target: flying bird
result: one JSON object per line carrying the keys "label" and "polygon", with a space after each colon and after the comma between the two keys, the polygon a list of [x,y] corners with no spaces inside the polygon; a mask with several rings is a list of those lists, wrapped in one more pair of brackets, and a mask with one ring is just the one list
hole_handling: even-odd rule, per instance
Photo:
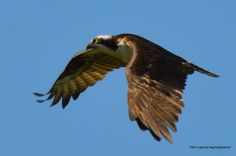
{"label": "flying bird", "polygon": [[128,84],[128,102],[129,116],[132,121],[136,121],[141,130],[149,130],[153,137],[159,141],[163,137],[172,144],[173,140],[169,130],[177,132],[176,123],[184,105],[182,98],[183,91],[185,87],[187,76],[194,73],[196,71],[212,77],[217,77],[219,76],[191,63],[184,59],[172,53],[158,45],[142,37],[131,34],[119,34],[114,36],[106,35],[101,35],[97,36],[87,45],[86,50],[75,55],[70,61],[53,85],[47,94],[35,93],[34,94],[39,97],[47,95],[46,99],[36,101],[42,102],[53,99],[51,106],[57,105],[61,99],[62,101],[62,107],[65,108],[72,97],[75,101],[84,90],[93,85],[98,81],[103,79],[108,72],[121,67],[126,67],[126,73]]}

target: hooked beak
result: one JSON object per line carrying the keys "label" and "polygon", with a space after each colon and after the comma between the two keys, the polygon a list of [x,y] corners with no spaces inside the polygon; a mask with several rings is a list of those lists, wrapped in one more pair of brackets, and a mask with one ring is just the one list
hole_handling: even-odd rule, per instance
{"label": "hooked beak", "polygon": [[87,50],[92,49],[98,48],[99,47],[95,44],[90,44],[92,43],[88,44],[86,48]]}

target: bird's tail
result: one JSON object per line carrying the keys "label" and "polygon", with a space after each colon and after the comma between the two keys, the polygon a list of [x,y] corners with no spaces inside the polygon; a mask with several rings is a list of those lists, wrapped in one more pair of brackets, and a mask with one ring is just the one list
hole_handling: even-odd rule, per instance
{"label": "bird's tail", "polygon": [[199,72],[206,75],[213,77],[219,77],[219,75],[215,74],[204,69],[198,66],[191,63],[187,63],[186,65],[195,71]]}

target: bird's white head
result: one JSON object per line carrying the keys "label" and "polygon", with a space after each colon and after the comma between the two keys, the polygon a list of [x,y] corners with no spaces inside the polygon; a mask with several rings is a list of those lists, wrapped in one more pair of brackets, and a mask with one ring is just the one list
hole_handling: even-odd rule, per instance
{"label": "bird's white head", "polygon": [[97,36],[96,37],[96,38],[100,38],[105,40],[110,39],[113,37],[110,35],[99,35]]}

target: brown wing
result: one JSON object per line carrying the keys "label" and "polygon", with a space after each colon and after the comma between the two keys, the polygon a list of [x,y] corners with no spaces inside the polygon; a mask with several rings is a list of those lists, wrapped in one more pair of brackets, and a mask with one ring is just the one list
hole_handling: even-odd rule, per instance
{"label": "brown wing", "polygon": [[177,130],[175,125],[178,120],[178,117],[184,104],[182,99],[182,95],[185,84],[187,77],[187,75],[192,74],[195,70],[201,72],[210,76],[216,77],[218,76],[190,63],[183,59],[171,53],[159,46],[149,41],[140,37],[131,35],[131,36],[126,37],[126,42],[132,47],[133,51],[133,56],[130,62],[127,66],[127,71],[126,71],[128,82],[129,89],[128,90],[128,96],[129,112],[131,120],[136,120],[139,126],[143,130],[149,130],[154,137],[159,141],[163,135],[170,143],[174,142],[168,129],[170,129],[175,132]]}
{"label": "brown wing", "polygon": [[142,76],[132,75],[128,75],[128,81],[129,85],[128,96],[129,111],[131,120],[136,120],[140,128],[144,130],[148,129],[154,137],[159,141],[163,135],[168,141],[172,143],[172,138],[170,134],[169,129],[175,132],[177,130],[175,124],[178,120],[178,117],[181,112],[181,109],[184,105],[182,98],[182,91],[176,90],[167,85],[157,81],[153,80],[147,75]]}
{"label": "brown wing", "polygon": [[[43,102],[47,100],[53,99],[51,106],[56,105],[62,98],[62,107],[65,108],[69,102],[71,97],[75,100],[79,97],[80,93],[84,91],[88,87],[94,85],[98,80],[102,80],[108,72],[114,70],[115,68],[124,67],[126,64],[120,60],[102,52],[100,52],[95,49],[93,50],[89,50],[79,54],[72,58],[72,59],[68,64],[65,69],[62,73],[58,78],[48,93],[49,95],[47,99],[43,100],[38,100],[38,102]],[[38,96],[43,96],[43,94],[37,93],[34,94]]]}

